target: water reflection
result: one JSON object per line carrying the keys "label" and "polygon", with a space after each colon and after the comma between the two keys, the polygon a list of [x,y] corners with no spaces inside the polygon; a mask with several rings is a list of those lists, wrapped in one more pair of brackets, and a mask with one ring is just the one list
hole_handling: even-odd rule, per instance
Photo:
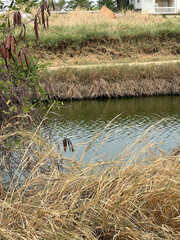
{"label": "water reflection", "polygon": [[[74,156],[77,161],[81,157],[88,143],[92,140],[94,136],[101,133],[101,134],[90,147],[84,160],[88,162],[93,157],[101,156],[106,159],[112,158],[113,157],[128,146],[135,142],[138,137],[146,131],[146,129],[155,124],[163,119],[166,119],[151,129],[149,133],[155,132],[155,134],[151,135],[148,141],[159,142],[163,142],[161,148],[166,152],[170,151],[173,147],[180,145],[180,96],[167,96],[165,97],[155,97],[133,98],[116,99],[96,100],[87,100],[81,101],[65,102],[64,106],[60,109],[56,108],[51,111],[46,122],[46,126],[42,127],[41,131],[44,136],[48,138],[51,133],[53,137],[51,141],[63,143],[62,142],[63,137],[69,136],[75,146],[76,144],[76,152]],[[119,114],[120,114],[103,132],[102,131],[109,122]],[[94,152],[108,134],[108,136],[95,154]],[[47,108],[42,109],[42,113],[46,112]],[[66,153],[66,155],[70,156],[74,155],[71,153]]]}

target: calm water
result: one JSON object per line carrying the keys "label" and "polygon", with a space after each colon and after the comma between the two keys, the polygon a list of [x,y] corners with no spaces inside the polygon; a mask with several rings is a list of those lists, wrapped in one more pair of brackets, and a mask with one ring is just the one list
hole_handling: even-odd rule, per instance
{"label": "calm water", "polygon": [[[148,138],[143,142],[142,146],[149,144],[158,143],[158,146],[165,152],[172,151],[173,148],[180,144],[180,96],[167,96],[165,97],[154,97],[132,98],[118,99],[96,100],[88,100],[68,102],[64,102],[64,106],[59,109],[57,108],[52,109],[44,125],[41,129],[42,135],[49,139],[53,144],[60,143],[62,154],[66,156],[73,156],[77,161],[81,157],[89,142],[93,139],[95,135],[100,134],[100,135],[92,144],[87,152],[83,161],[88,162],[93,159],[95,161],[102,158],[106,160],[114,158],[128,146],[132,145],[137,139],[141,135],[151,126],[157,124],[147,132]],[[65,137],[69,137],[75,147],[76,152],[72,153],[68,151],[64,154],[62,146],[62,139]],[[104,129],[111,120],[120,114],[106,129]],[[47,108],[42,109],[42,113],[46,112]],[[153,151],[160,151],[154,147]]]}

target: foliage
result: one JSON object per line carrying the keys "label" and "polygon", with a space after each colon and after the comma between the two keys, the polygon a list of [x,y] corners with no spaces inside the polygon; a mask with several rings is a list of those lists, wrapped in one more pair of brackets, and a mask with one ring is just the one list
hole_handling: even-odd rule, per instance
{"label": "foliage", "polygon": [[69,0],[67,3],[67,8],[71,9],[73,10],[77,8],[81,8],[89,10],[92,10],[94,6],[94,2],[90,0]]}
{"label": "foliage", "polygon": [[104,7],[104,5],[111,10],[115,12],[117,11],[117,1],[115,0],[98,0],[97,2],[98,8],[102,8],[103,5]]}
{"label": "foliage", "polygon": [[59,0],[55,2],[55,6],[57,10],[61,11],[65,9],[66,9],[66,0]]}
{"label": "foliage", "polygon": [[12,63],[8,68],[8,70],[4,67],[2,62],[0,69],[0,106],[1,110],[0,119],[2,121],[10,118],[15,115],[23,113],[29,115],[33,109],[32,98],[42,98],[45,94],[41,87],[40,82],[39,67],[36,61],[32,60],[30,63],[30,70],[23,62],[23,69],[19,67],[18,63]]}
{"label": "foliage", "polygon": [[[31,103],[32,97],[43,96],[44,94],[40,86],[38,72],[38,67],[37,63],[33,58],[27,49],[23,40],[25,37],[26,31],[26,27],[23,21],[20,10],[25,8],[24,12],[29,14],[32,7],[38,5],[38,0],[28,1],[30,0],[14,0],[8,5],[2,2],[0,6],[1,11],[0,26],[1,33],[0,38],[0,75],[1,79],[0,86],[0,106],[1,110],[0,115],[0,120],[8,119],[12,116],[20,113],[24,113],[29,114],[33,107]],[[37,12],[35,16],[34,23],[34,28],[36,36],[36,40],[38,41],[38,24],[37,20],[41,14],[42,24],[44,28],[48,27],[48,17],[45,17],[45,11],[50,14],[48,2],[44,1],[40,4],[40,8]],[[13,21],[6,15],[6,11],[13,11]],[[17,28],[20,28],[20,32],[16,39],[14,35]],[[34,21],[33,20],[32,16],[30,16],[30,22]],[[52,1],[53,9],[54,7],[53,0]],[[25,24],[29,23],[27,20]],[[13,23],[13,26],[10,25]]]}

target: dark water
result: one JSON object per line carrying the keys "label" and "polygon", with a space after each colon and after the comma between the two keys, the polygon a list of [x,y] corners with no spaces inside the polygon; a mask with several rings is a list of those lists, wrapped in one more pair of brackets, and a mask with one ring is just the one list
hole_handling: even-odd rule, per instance
{"label": "dark water", "polygon": [[[64,106],[59,109],[57,107],[51,110],[47,120],[45,121],[46,125],[41,128],[42,134],[54,144],[56,143],[60,143],[62,148],[62,139],[69,136],[76,150],[74,153],[67,152],[63,153],[63,148],[61,149],[62,153],[66,156],[73,156],[78,161],[81,157],[89,142],[98,134],[100,135],[91,145],[84,158],[83,162],[95,161],[98,159],[108,160],[119,156],[118,154],[131,145],[150,127],[151,127],[147,134],[148,138],[143,141],[142,146],[151,145],[155,143],[165,152],[173,151],[171,150],[180,144],[180,96],[165,96],[161,97],[154,97],[132,98],[97,100],[88,100],[68,102],[64,102]],[[111,120],[120,114],[106,129],[104,129]],[[47,108],[42,109],[42,113],[46,112]],[[153,151],[159,151],[157,148],[153,147]],[[151,126],[155,124],[152,128]]]}

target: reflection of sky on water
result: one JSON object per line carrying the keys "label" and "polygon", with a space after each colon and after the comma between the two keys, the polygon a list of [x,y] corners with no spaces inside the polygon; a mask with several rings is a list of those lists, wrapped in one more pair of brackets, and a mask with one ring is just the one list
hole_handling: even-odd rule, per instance
{"label": "reflection of sky on water", "polygon": [[[91,146],[86,155],[84,162],[88,161],[93,157],[104,156],[105,159],[114,158],[117,153],[124,150],[128,146],[134,143],[138,137],[142,134],[151,126],[165,118],[166,119],[151,129],[148,134],[152,134],[144,144],[153,141],[154,143],[163,142],[160,146],[164,152],[171,151],[175,146],[180,145],[180,96],[172,97],[135,98],[123,99],[101,100],[89,100],[83,101],[65,102],[65,108],[59,110],[55,109],[51,110],[57,114],[51,114],[46,122],[46,126],[42,127],[41,131],[48,139],[51,134],[52,137],[51,142],[60,142],[61,146],[63,137],[69,137],[75,146],[76,152],[72,154],[67,151],[66,156],[71,156],[75,154],[75,158],[78,160],[82,155],[88,144],[97,133],[102,133]],[[122,114],[117,118],[104,130],[103,130],[112,119],[119,114]],[[94,152],[100,144],[101,145],[96,153]],[[108,136],[106,140],[103,139]]]}

